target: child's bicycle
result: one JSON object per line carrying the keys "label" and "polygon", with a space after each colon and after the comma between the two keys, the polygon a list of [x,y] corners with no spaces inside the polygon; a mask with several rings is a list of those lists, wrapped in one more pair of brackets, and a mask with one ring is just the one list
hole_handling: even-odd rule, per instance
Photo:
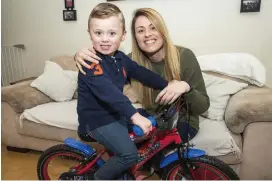
{"label": "child's bicycle", "polygon": [[[149,117],[152,123],[153,128],[149,135],[143,135],[141,129],[134,125],[133,130],[129,135],[135,143],[138,148],[138,152],[139,156],[138,163],[133,166],[128,171],[124,172],[120,179],[127,180],[143,180],[138,174],[142,168],[153,170],[162,180],[180,180],[184,179],[189,180],[239,180],[238,176],[230,167],[214,157],[207,156],[203,150],[193,149],[189,142],[185,145],[177,132],[176,126],[178,121],[185,120],[189,121],[189,106],[181,97],[171,105],[167,106],[160,106],[153,117]],[[38,178],[41,180],[88,180],[88,176],[98,170],[105,162],[101,156],[106,152],[110,156],[114,156],[109,150],[103,149],[97,153],[91,146],[71,138],[67,138],[63,144],[54,146],[46,150],[41,156],[38,162],[37,169]],[[78,135],[82,140],[89,142],[96,141],[90,136]],[[70,164],[61,171],[64,166],[59,164]],[[64,160],[54,160],[60,157]],[[51,163],[56,163],[56,166],[51,166]],[[61,173],[53,173],[59,170]]]}

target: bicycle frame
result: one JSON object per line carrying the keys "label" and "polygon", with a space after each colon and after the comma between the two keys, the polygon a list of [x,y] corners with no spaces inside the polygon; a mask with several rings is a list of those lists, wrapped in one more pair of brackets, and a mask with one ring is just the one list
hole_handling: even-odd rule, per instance
{"label": "bicycle frame", "polygon": [[[177,149],[181,145],[182,141],[178,133],[177,132],[176,128],[171,131],[161,131],[156,129],[158,128],[154,127],[153,128],[149,135],[145,136],[138,137],[133,133],[128,134],[133,142],[138,143],[145,140],[145,142],[138,150],[139,160],[138,158],[138,163],[131,167],[130,172],[131,174],[135,175],[136,171],[137,171],[150,159],[156,154],[168,146],[173,143],[177,145]],[[63,142],[67,145],[80,150],[87,154],[88,158],[84,162],[84,167],[79,170],[78,174],[82,174],[91,168],[94,164],[98,164],[98,166],[102,166],[105,162],[101,157],[104,153],[108,153],[110,157],[114,155],[108,150],[104,149],[97,153],[94,150],[91,146],[71,138],[68,138]],[[161,160],[160,165],[160,169],[175,161],[181,159],[179,154],[177,150],[176,152],[170,154]],[[185,155],[184,153],[184,157],[198,157],[204,155],[205,153],[204,151],[190,148],[188,151],[189,155]]]}

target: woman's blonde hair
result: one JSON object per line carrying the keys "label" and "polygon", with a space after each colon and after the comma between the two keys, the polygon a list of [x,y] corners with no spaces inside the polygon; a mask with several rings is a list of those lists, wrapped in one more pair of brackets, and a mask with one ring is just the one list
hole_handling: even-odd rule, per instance
{"label": "woman's blonde hair", "polygon": [[[169,81],[174,80],[181,80],[180,73],[180,59],[179,52],[176,47],[172,42],[169,35],[166,25],[162,17],[158,12],[153,9],[149,8],[140,8],[135,11],[131,26],[132,36],[132,60],[136,61],[138,64],[143,66],[151,70],[151,64],[148,58],[140,48],[137,43],[136,37],[135,26],[136,19],[140,16],[145,16],[153,25],[160,34],[163,40],[164,59],[165,65],[164,72],[165,78]],[[137,91],[138,97],[145,108],[152,108],[152,94],[155,94],[151,88],[145,87],[139,82],[133,80],[132,83],[133,88]]]}

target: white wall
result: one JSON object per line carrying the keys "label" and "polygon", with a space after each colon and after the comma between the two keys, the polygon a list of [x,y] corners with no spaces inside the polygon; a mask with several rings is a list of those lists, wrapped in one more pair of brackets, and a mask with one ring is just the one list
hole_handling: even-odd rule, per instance
{"label": "white wall", "polygon": [[[272,0],[262,0],[261,8],[261,12],[257,13],[240,13],[240,0],[136,0],[124,0],[126,1],[115,2],[121,9],[125,16],[129,33],[126,40],[122,46],[122,50],[128,53],[131,48],[130,24],[133,10],[140,7],[149,7],[154,8],[160,12],[167,23],[172,39],[176,44],[185,46],[193,50],[197,56],[210,53],[233,52],[246,52],[254,55],[261,60],[267,69],[267,81],[270,86],[272,85],[272,34]],[[64,22],[62,19],[62,11],[64,8],[64,0],[2,0],[2,45],[12,45],[18,43],[22,43],[26,45],[26,58],[25,60],[28,65],[29,75],[36,75],[42,72],[45,60],[55,55],[64,54],[73,54],[84,46],[91,46],[87,32],[87,22],[89,13],[96,4],[106,0],[75,0],[75,8],[77,12],[78,21],[74,22]]]}

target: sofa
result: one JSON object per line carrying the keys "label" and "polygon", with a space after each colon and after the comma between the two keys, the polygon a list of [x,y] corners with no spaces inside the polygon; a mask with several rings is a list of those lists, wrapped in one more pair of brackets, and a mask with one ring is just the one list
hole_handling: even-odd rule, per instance
{"label": "sofa", "polygon": [[[250,180],[257,179],[272,179],[272,156],[271,151],[272,147],[271,143],[272,139],[272,90],[266,86],[258,87],[250,84],[249,86],[232,95],[228,101],[227,106],[225,110],[224,117],[225,124],[233,139],[241,151],[241,153],[233,152],[223,155],[215,156],[232,167],[242,179]],[[76,131],[71,129],[62,128],[58,126],[37,123],[21,117],[22,113],[26,110],[36,107],[40,105],[45,105],[54,102],[52,99],[34,87],[30,86],[33,80],[21,81],[13,85],[2,87],[1,117],[2,131],[2,142],[7,146],[8,150],[34,150],[43,151],[52,146],[58,144],[63,143],[64,139],[68,137],[79,139]],[[49,60],[56,63],[65,70],[78,71],[72,56],[55,56]],[[132,102],[136,102],[130,87],[126,87],[123,92]],[[233,78],[227,76],[223,76],[219,74],[209,73],[219,77],[234,80]],[[101,148],[101,145],[94,143],[93,147]],[[75,92],[72,99],[76,100],[77,96]],[[65,111],[59,114],[66,114]],[[137,107],[139,105],[133,104]],[[236,81],[241,81],[237,79]]]}

